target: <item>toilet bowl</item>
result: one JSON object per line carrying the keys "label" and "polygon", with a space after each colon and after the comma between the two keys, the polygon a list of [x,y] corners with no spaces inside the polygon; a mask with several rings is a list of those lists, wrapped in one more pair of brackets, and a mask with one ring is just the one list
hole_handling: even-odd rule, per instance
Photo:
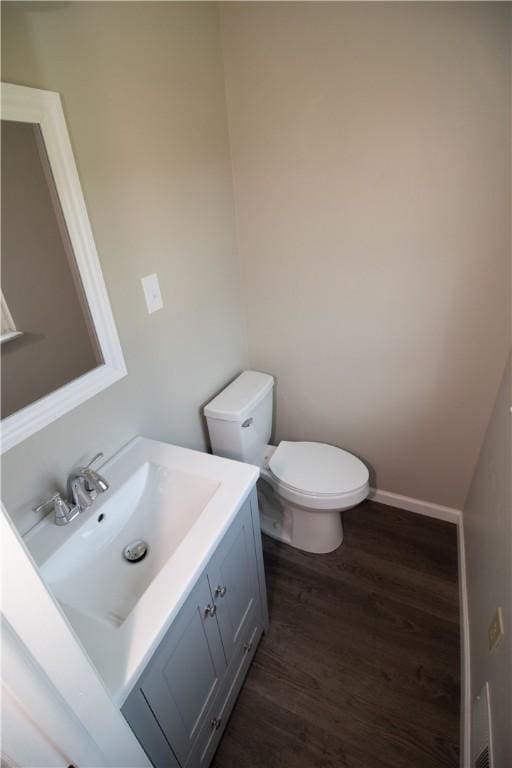
{"label": "toilet bowl", "polygon": [[276,446],[267,445],[260,468],[259,495],[262,529],[266,534],[306,551],[317,553],[328,553],[338,548],[343,540],[341,511],[356,506],[369,495],[369,473],[364,463],[348,452],[330,445],[312,442],[282,442]]}
{"label": "toilet bowl", "polygon": [[363,462],[348,452],[335,446],[316,442],[282,441],[277,446],[269,445],[272,421],[272,400],[273,378],[267,374],[246,370],[204,408],[213,451],[217,455],[259,465],[258,493],[262,530],[270,536],[302,550],[315,553],[326,553],[335,550],[343,541],[341,511],[353,507],[365,499],[369,492],[369,473]]}

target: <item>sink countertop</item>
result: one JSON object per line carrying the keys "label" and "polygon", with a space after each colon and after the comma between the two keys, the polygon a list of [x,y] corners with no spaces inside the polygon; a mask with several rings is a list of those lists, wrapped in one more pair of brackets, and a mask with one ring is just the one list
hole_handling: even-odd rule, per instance
{"label": "sink countertop", "polygon": [[51,559],[94,518],[98,518],[116,490],[148,462],[179,472],[196,474],[212,482],[215,486],[212,496],[188,531],[121,624],[117,626],[65,605],[63,610],[116,704],[121,707],[140,674],[186,599],[215,549],[259,477],[259,471],[257,467],[137,436],[100,468],[110,484],[110,489],[96,499],[91,507],[66,526],[56,526],[49,515],[23,538],[44,579],[46,571],[51,571]]}

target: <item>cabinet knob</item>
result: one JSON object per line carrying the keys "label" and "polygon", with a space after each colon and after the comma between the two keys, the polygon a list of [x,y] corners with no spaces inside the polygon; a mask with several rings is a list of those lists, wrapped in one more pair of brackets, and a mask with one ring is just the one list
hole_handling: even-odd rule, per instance
{"label": "cabinet knob", "polygon": [[204,612],[204,617],[207,618],[208,616],[213,617],[215,616],[217,608],[215,604],[209,604],[205,607]]}
{"label": "cabinet knob", "polygon": [[243,647],[244,649],[247,653],[251,651],[252,649],[253,643],[251,642],[247,642],[249,643],[245,643]]}
{"label": "cabinet knob", "polygon": [[219,717],[220,718],[216,718],[212,719],[211,724],[211,729],[214,730],[218,730],[221,726],[222,719]]}
{"label": "cabinet knob", "polygon": [[220,585],[216,587],[215,593],[215,597],[222,597],[222,599],[225,595],[227,590],[226,586],[220,586]]}

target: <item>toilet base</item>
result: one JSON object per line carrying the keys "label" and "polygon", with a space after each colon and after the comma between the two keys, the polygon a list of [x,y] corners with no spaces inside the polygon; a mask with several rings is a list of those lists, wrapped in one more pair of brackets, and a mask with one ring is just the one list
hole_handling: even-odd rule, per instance
{"label": "toilet base", "polygon": [[272,488],[264,479],[259,479],[258,484],[258,496],[260,511],[261,531],[273,538],[303,551],[319,554],[325,554],[336,550],[341,544],[343,540],[343,531],[341,515],[340,511],[309,511],[294,505],[277,497]]}

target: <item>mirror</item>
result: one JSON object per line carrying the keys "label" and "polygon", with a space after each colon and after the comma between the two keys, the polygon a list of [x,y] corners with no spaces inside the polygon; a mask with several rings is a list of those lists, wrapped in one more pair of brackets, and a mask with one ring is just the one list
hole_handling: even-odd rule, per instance
{"label": "mirror", "polygon": [[1,364],[2,375],[1,412],[4,417],[8,416],[100,365],[103,360],[94,330],[56,190],[40,129],[38,124],[1,120],[1,151],[2,155],[1,198],[2,307]]}
{"label": "mirror", "polygon": [[125,375],[126,370],[100,267],[58,94],[2,83],[1,151],[2,155],[1,199],[2,228],[1,239],[2,261],[1,319],[0,340],[2,371],[2,449],[6,450]]}

